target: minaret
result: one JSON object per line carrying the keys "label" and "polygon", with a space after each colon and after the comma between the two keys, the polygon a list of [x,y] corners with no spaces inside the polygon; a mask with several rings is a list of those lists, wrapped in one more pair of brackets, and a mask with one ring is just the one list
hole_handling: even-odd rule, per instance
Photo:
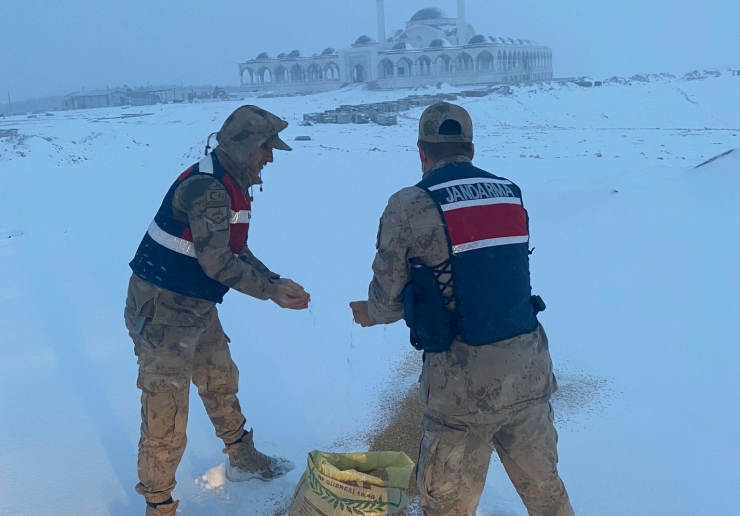
{"label": "minaret", "polygon": [[462,45],[467,44],[467,26],[465,12],[465,0],[457,0],[458,13],[457,18],[457,27],[458,45]]}
{"label": "minaret", "polygon": [[385,23],[384,0],[376,0],[377,6],[378,32],[378,43],[382,44],[386,41]]}

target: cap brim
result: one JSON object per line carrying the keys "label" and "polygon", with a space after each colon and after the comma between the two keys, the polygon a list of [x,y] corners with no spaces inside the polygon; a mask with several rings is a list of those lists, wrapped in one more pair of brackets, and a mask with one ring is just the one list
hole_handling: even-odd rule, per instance
{"label": "cap brim", "polygon": [[266,142],[271,148],[284,151],[292,151],[293,149],[282,140],[278,135],[274,135],[266,140]]}

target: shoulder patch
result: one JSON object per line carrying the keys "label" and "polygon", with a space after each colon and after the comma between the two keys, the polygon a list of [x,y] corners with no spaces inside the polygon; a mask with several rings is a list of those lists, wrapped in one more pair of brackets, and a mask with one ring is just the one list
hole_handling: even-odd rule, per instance
{"label": "shoulder patch", "polygon": [[225,202],[227,197],[227,192],[222,188],[215,187],[211,187],[206,190],[206,202],[213,202],[221,204]]}
{"label": "shoulder patch", "polygon": [[227,208],[223,207],[218,207],[216,208],[206,208],[205,212],[206,218],[209,222],[215,226],[219,226],[227,221],[228,212]]}

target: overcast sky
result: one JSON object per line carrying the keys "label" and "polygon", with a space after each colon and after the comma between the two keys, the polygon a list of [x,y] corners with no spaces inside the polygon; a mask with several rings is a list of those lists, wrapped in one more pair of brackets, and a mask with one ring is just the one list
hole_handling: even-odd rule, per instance
{"label": "overcast sky", "polygon": [[[376,0],[100,0],[0,0],[0,104],[7,101],[7,91],[15,100],[109,86],[159,84],[239,84],[237,64],[266,50],[272,56],[299,48],[305,56],[322,51],[325,47],[346,48],[364,33],[377,38]],[[740,0],[519,0],[515,1],[467,0],[467,18],[480,34],[531,39],[553,47],[555,77],[585,75],[600,78],[644,72],[680,72],[713,67],[740,67]],[[441,7],[451,18],[456,16],[456,0],[386,0],[386,25],[389,36],[419,9],[426,7]]]}

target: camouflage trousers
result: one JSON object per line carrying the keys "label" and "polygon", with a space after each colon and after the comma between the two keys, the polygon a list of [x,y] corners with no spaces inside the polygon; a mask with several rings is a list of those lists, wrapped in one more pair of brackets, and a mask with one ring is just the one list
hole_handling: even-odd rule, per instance
{"label": "camouflage trousers", "polygon": [[486,346],[474,347],[456,340],[446,353],[426,353],[420,381],[420,400],[425,409],[422,425],[423,435],[417,472],[417,481],[421,494],[421,504],[428,516],[474,516],[485,483],[491,456],[495,450],[531,516],[573,516],[566,490],[557,470],[557,434],[553,424],[553,411],[547,400],[558,387],[553,374],[547,335],[540,325],[535,331]]}
{"label": "camouflage trousers", "polygon": [[[214,303],[186,297],[156,287],[134,276],[130,281],[125,312],[126,325],[133,340],[139,367],[137,385],[141,392],[141,426],[138,459],[138,474],[140,482],[135,489],[150,503],[159,503],[168,500],[176,485],[175,473],[185,450],[191,380],[196,387],[218,436],[226,443],[233,443],[242,436],[245,423],[237,397],[239,372],[230,355],[229,340],[223,331]],[[139,318],[146,323],[137,325]]]}
{"label": "camouflage trousers", "polygon": [[422,420],[423,435],[417,472],[417,482],[421,495],[421,505],[427,516],[474,516],[485,484],[492,452],[496,451],[507,473],[531,516],[574,516],[565,487],[557,472],[557,434],[553,424],[553,410],[548,402],[532,405],[517,411],[502,411],[500,420],[483,425],[472,422],[463,417],[445,415],[428,408]]}

